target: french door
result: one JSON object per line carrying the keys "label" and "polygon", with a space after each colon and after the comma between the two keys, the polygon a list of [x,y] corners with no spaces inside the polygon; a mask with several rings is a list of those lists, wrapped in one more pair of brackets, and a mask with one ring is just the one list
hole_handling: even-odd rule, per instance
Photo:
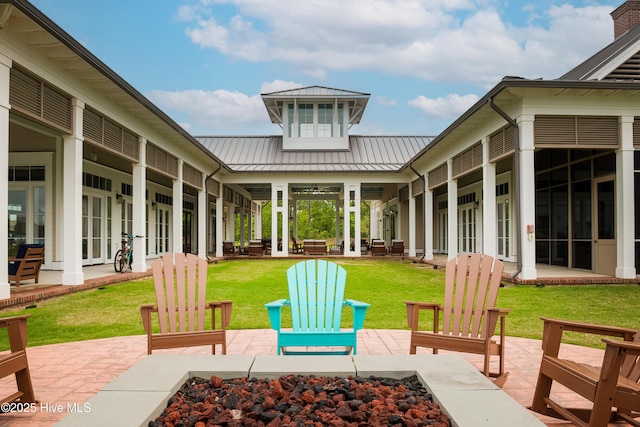
{"label": "french door", "polygon": [[594,180],[594,237],[595,235],[593,257],[594,273],[603,274],[614,276],[617,262],[615,223],[615,182],[613,178],[609,177]]}
{"label": "french door", "polygon": [[84,194],[82,197],[82,261],[83,265],[92,265],[105,263],[106,234],[106,197],[96,195]]}

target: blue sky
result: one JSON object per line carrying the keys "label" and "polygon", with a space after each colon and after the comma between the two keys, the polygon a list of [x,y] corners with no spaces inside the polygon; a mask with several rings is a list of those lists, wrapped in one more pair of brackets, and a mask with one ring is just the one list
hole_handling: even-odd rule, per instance
{"label": "blue sky", "polygon": [[32,0],[33,4],[193,135],[249,135],[282,133],[280,128],[270,123],[259,94],[296,87],[318,85],[372,94],[361,123],[351,129],[352,135],[437,135],[505,76],[552,79],[560,76],[614,40],[610,12],[625,1],[479,0]]}

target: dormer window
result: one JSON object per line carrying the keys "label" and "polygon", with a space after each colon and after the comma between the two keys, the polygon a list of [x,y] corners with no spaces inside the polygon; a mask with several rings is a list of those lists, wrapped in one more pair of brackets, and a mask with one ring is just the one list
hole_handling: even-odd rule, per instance
{"label": "dormer window", "polygon": [[349,150],[348,127],[359,122],[367,102],[369,94],[347,91],[316,86],[311,87],[288,90],[262,95],[266,107],[273,123],[277,123],[281,125],[284,131],[283,138],[283,150]]}
{"label": "dormer window", "polygon": [[324,103],[312,104],[305,103],[303,104],[297,104],[297,121],[295,114],[295,104],[288,104],[287,108],[288,112],[288,138],[340,138],[344,137],[344,109],[342,103],[338,104],[336,109],[333,104],[328,104]]}

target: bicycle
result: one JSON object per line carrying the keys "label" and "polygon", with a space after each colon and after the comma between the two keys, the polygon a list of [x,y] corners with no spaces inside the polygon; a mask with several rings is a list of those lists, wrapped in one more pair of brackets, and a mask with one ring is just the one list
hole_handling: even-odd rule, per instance
{"label": "bicycle", "polygon": [[128,233],[122,233],[122,237],[126,237],[126,240],[123,240],[122,249],[118,250],[115,255],[114,260],[114,268],[116,272],[123,273],[127,272],[131,268],[131,264],[133,259],[133,238],[136,237],[138,238],[143,236],[133,236]]}

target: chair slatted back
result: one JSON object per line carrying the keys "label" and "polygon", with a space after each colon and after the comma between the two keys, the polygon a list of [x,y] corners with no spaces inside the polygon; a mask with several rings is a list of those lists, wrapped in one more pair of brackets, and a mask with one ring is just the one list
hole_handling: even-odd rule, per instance
{"label": "chair slatted back", "polygon": [[[636,383],[640,383],[640,356],[631,355],[627,355],[621,367],[621,375],[627,378]],[[634,336],[633,342],[640,342],[640,326]]]}
{"label": "chair slatted back", "polygon": [[483,319],[486,308],[495,307],[502,274],[504,267],[503,263],[490,256],[475,253],[469,255],[463,254],[447,262],[446,267],[446,279],[443,310],[442,333],[457,336],[485,337],[485,330],[495,325],[483,325]]}
{"label": "chair slatted back", "polygon": [[159,318],[160,333],[169,333],[204,330],[204,323],[206,292],[207,266],[206,260],[198,258],[193,254],[176,253],[174,262],[171,254],[167,254],[153,262],[152,267]]}
{"label": "chair slatted back", "polygon": [[289,295],[292,317],[292,326],[294,331],[339,331],[343,304],[346,279],[346,271],[340,266],[332,262],[324,260],[306,260],[298,263],[289,268],[287,272]]}

